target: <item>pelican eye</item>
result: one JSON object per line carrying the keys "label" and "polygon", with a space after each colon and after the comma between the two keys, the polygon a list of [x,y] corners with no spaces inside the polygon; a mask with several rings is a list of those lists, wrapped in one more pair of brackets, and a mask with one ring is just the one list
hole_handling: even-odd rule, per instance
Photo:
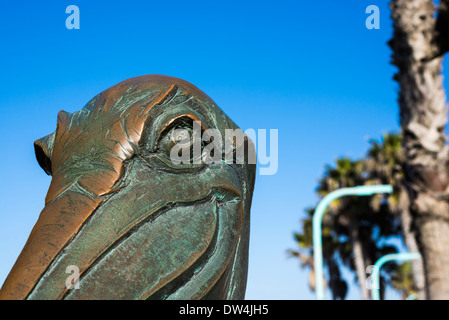
{"label": "pelican eye", "polygon": [[195,123],[195,120],[186,116],[175,119],[171,122],[160,135],[160,139],[157,148],[158,152],[168,157],[175,163],[177,159],[182,159],[181,162],[185,162],[197,159],[201,159],[203,149],[205,144],[202,138],[204,131],[201,125]]}

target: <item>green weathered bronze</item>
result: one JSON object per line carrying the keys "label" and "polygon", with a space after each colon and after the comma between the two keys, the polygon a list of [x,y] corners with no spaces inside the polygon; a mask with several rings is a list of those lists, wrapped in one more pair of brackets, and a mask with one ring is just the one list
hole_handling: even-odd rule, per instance
{"label": "green weathered bronze", "polygon": [[[243,164],[223,162],[208,164],[174,164],[170,159],[170,135],[177,128],[190,129],[193,121],[201,121],[202,130],[216,129],[225,137],[225,130],[238,128],[208,96],[189,83],[176,78],[152,75],[129,79],[97,95],[80,111],[71,114],[61,111],[58,116],[57,127],[54,133],[35,142],[36,155],[40,165],[52,178],[44,208],[13,268],[0,291],[0,299],[243,299],[246,285],[249,237],[249,216],[255,176],[255,164],[248,164],[246,156]],[[80,270],[79,289],[66,287],[71,265]],[[247,152],[255,153],[252,142],[245,136]]]}

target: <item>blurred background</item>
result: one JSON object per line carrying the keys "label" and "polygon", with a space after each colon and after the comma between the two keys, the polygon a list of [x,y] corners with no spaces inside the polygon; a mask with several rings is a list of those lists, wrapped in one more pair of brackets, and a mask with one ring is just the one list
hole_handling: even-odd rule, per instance
{"label": "blurred background", "polygon": [[[279,166],[277,174],[257,177],[251,216],[250,254],[247,299],[315,299],[315,294],[309,289],[309,267],[300,267],[303,260],[292,256],[291,250],[298,251],[298,235],[303,234],[302,220],[309,218],[306,209],[314,207],[320,198],[316,191],[329,169],[328,164],[335,168],[337,158],[346,158],[350,161],[364,158],[373,145],[370,138],[382,143],[383,134],[399,132],[398,85],[392,80],[396,69],[391,64],[391,50],[386,43],[392,38],[392,23],[387,0],[303,1],[233,1],[86,1],[45,1],[3,0],[0,4],[0,133],[3,138],[2,179],[0,186],[0,285],[4,281],[21,250],[44,204],[44,200],[51,178],[42,171],[35,160],[33,141],[54,131],[58,110],[73,112],[79,110],[96,94],[127,78],[148,74],[164,74],[184,79],[194,84],[208,95],[243,129],[279,129]],[[339,261],[341,273],[348,286],[347,299],[362,299],[355,272],[349,266]],[[73,4],[80,8],[80,30],[68,30],[65,25],[67,6]],[[367,30],[365,21],[369,15],[364,11],[368,5],[377,5],[380,10],[380,29]],[[393,233],[381,241],[404,251],[401,238]],[[386,299],[401,299],[402,292],[389,286],[386,291]]]}

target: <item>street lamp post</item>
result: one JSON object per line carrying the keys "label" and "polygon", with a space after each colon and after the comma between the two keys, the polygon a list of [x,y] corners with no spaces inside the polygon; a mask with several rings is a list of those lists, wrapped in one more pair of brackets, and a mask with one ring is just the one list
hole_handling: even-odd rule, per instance
{"label": "street lamp post", "polygon": [[366,186],[361,186],[339,189],[328,194],[320,201],[313,215],[313,237],[314,261],[316,288],[317,300],[324,300],[323,268],[322,237],[322,232],[321,228],[322,220],[325,210],[331,202],[343,196],[353,195],[358,196],[367,196],[380,193],[392,193],[393,189],[391,185],[370,185]]}
{"label": "street lamp post", "polygon": [[394,261],[408,261],[422,258],[419,253],[398,253],[396,254],[389,254],[384,256],[377,260],[373,267],[372,272],[372,277],[373,281],[371,286],[372,298],[374,300],[380,300],[380,269],[385,262]]}

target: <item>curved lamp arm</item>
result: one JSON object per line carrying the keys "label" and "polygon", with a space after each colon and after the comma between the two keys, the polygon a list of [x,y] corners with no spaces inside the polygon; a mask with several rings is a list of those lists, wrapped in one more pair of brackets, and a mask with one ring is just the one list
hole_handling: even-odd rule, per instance
{"label": "curved lamp arm", "polygon": [[419,253],[398,253],[396,254],[389,254],[382,257],[376,261],[373,268],[372,277],[373,281],[371,289],[372,295],[372,300],[380,300],[380,268],[386,263],[392,261],[408,261],[422,258]]}
{"label": "curved lamp arm", "polygon": [[343,196],[353,195],[358,196],[367,196],[380,193],[392,193],[393,189],[392,185],[371,185],[367,186],[360,186],[348,188],[343,188],[332,192],[325,196],[319,203],[313,215],[313,238],[314,260],[316,288],[317,300],[324,300],[323,268],[322,239],[321,224],[324,213],[328,205],[334,200]]}

